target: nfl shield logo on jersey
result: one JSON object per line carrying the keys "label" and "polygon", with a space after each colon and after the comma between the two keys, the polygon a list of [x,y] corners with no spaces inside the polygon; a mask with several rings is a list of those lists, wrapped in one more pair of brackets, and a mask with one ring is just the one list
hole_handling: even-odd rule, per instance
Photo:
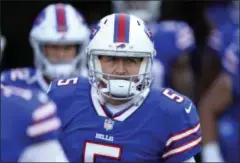
{"label": "nfl shield logo on jersey", "polygon": [[104,126],[104,127],[108,132],[108,130],[112,130],[113,129],[114,121],[113,121],[110,119],[105,119]]}

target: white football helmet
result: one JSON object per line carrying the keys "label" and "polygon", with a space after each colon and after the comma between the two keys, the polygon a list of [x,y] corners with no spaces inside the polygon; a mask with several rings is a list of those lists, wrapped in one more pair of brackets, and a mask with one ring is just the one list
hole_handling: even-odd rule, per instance
{"label": "white football helmet", "polygon": [[[44,9],[41,12],[37,17],[35,21],[31,30],[29,39],[32,47],[34,51],[35,66],[41,70],[44,75],[52,79],[62,77],[67,77],[75,75],[79,75],[81,69],[86,66],[86,58],[84,55],[84,50],[88,43],[89,39],[90,31],[83,18],[79,12],[71,5],[67,4],[58,3],[49,5]],[[78,48],[76,56],[72,61],[68,62],[55,63],[51,63],[49,59],[44,55],[43,46],[47,44],[56,45],[77,45]]]}
{"label": "white football helmet", "polygon": [[114,12],[116,13],[123,12],[136,16],[140,18],[147,23],[154,21],[159,17],[160,13],[161,0],[155,1],[138,1],[130,0],[132,1],[123,0],[114,1],[116,0],[112,1],[113,7]]}
{"label": "white football helmet", "polygon": [[6,43],[6,41],[5,37],[0,34],[1,40],[0,39],[1,45],[1,49],[0,60],[1,62],[3,52],[4,52],[5,47]]}
{"label": "white football helmet", "polygon": [[[101,97],[105,97],[117,100],[126,100],[131,99],[139,95],[143,92],[148,88],[149,88],[152,81],[152,76],[151,72],[152,62],[153,58],[156,54],[152,40],[151,33],[146,27],[145,23],[141,19],[131,15],[121,13],[119,14],[112,14],[105,17],[101,19],[98,25],[92,30],[92,34],[90,38],[90,42],[86,50],[88,56],[89,76],[90,83],[96,88]],[[138,74],[134,75],[115,75],[103,73],[100,61],[98,56],[108,56],[131,57],[136,57],[143,58]]]}

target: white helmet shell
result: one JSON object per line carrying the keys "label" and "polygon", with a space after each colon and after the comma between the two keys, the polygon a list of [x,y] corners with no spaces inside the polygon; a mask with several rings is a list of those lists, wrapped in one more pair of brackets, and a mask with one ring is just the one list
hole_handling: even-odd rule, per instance
{"label": "white helmet shell", "polygon": [[[123,100],[130,99],[142,93],[146,89],[150,86],[152,78],[151,77],[151,72],[152,60],[156,53],[154,47],[152,40],[151,32],[147,29],[145,23],[141,19],[131,15],[122,13],[118,14],[112,14],[105,17],[101,19],[99,23],[92,31],[91,39],[89,44],[86,50],[88,57],[89,75],[90,83],[97,88],[99,92],[103,95],[113,99],[119,100]],[[140,68],[139,73],[135,75],[124,76],[122,75],[105,74],[102,70],[100,62],[98,58],[99,55],[109,56],[136,57],[143,58]],[[126,78],[128,81],[127,83],[126,80],[107,80],[106,77]],[[103,88],[99,88],[99,83],[103,82],[107,86]],[[137,83],[133,81],[134,77],[139,79]]]}

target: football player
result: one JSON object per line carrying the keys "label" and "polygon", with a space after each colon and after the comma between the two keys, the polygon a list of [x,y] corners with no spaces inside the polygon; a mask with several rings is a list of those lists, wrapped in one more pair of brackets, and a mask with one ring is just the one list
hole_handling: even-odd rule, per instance
{"label": "football player", "polygon": [[60,119],[56,115],[56,107],[54,103],[48,99],[45,94],[35,90],[29,90],[15,87],[5,86],[1,85],[1,162],[66,162],[67,160],[62,148],[58,140],[58,131],[60,127]]}
{"label": "football player", "polygon": [[78,78],[73,78],[54,80],[51,85],[49,95],[57,104],[59,111],[59,115],[63,121],[62,132],[60,140],[67,155],[71,162],[80,161],[86,162],[103,161],[139,162],[146,161],[155,162],[159,161],[170,162],[194,162],[194,157],[200,150],[201,135],[199,119],[195,106],[189,98],[178,93],[171,89],[162,88],[160,91],[150,88],[152,77],[152,71],[151,71],[153,59],[156,53],[148,31],[145,24],[141,19],[131,15],[122,13],[118,14],[111,14],[101,19],[99,23],[93,31],[90,42],[86,50],[86,56],[88,54],[89,80]]}
{"label": "football player", "polygon": [[240,162],[240,132],[240,105],[239,101],[240,97],[239,78],[239,58],[240,54],[239,49],[239,28],[235,39],[231,45],[226,49],[224,54],[222,58],[222,66],[223,70],[221,72],[217,77],[211,86],[202,98],[199,104],[201,123],[203,131],[203,140],[204,146],[202,156],[204,162],[219,162],[223,161],[232,162]]}
{"label": "football player", "polygon": [[2,82],[9,84],[19,85],[22,87],[23,85],[40,88],[46,92],[49,84],[52,79],[63,77],[67,77],[79,75],[86,76],[86,60],[84,54],[83,54],[85,46],[87,45],[89,38],[90,32],[82,16],[74,7],[69,4],[58,3],[49,5],[40,12],[37,17],[33,24],[30,34],[29,39],[34,52],[34,61],[36,69],[28,68],[23,68],[10,70],[2,73]]}
{"label": "football player", "polygon": [[[202,94],[206,93],[205,92],[210,86],[219,73],[221,69],[221,60],[225,50],[229,45],[232,41],[233,39],[236,35],[237,28],[239,28],[239,1],[233,1],[233,2],[229,4],[225,10],[227,10],[223,13],[228,16],[223,17],[217,14],[222,13],[219,11],[212,15],[216,14],[215,18],[211,21],[216,23],[216,27],[211,31],[207,44],[204,55],[202,64],[202,72],[209,72],[207,73],[203,73],[202,76],[200,89]],[[219,21],[218,18],[222,19]],[[221,22],[221,20],[225,21]],[[217,11],[219,10],[214,9]]]}
{"label": "football player", "polygon": [[164,87],[170,87],[189,97],[193,98],[194,82],[193,74],[192,69],[190,63],[190,54],[195,48],[195,40],[194,36],[193,31],[190,26],[186,23],[182,21],[170,20],[161,20],[156,28],[156,32],[153,36],[154,43],[157,54],[156,58],[162,62],[164,69],[164,84],[163,82]]}
{"label": "football player", "polygon": [[3,53],[5,48],[6,42],[6,41],[5,37],[1,34],[0,35],[1,40],[0,41],[1,45],[0,49],[1,48],[0,58],[0,62],[1,62]]}

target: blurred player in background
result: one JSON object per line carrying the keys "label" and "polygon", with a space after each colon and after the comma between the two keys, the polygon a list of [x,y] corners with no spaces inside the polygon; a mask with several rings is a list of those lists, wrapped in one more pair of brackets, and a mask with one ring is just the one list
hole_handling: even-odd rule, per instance
{"label": "blurred player in background", "polygon": [[195,40],[193,32],[190,26],[184,22],[175,20],[161,20],[158,25],[156,29],[155,35],[153,37],[154,42],[157,53],[157,59],[160,60],[164,67],[164,87],[170,87],[191,98],[193,98],[194,83],[194,79],[193,74],[190,63],[190,53],[194,50],[195,46]]}
{"label": "blurred player in background", "polygon": [[48,99],[44,93],[39,92],[15,87],[5,86],[1,85],[1,162],[66,162],[67,160],[62,148],[58,140],[58,130],[61,124],[59,119],[56,115],[56,107],[54,103]]}
{"label": "blurred player in background", "polygon": [[[140,18],[145,22],[146,22],[147,26],[150,30],[148,31],[151,31],[151,35],[154,35],[156,30],[157,24],[157,20],[159,17],[160,11],[161,1],[133,1],[135,0],[128,1],[124,1],[121,0],[117,1],[112,1],[113,11],[116,13],[125,12],[123,13],[131,14]],[[156,89],[161,89],[163,85],[164,81],[163,78],[164,72],[164,68],[162,63],[158,60],[154,59],[153,64],[152,70],[153,72],[153,78],[152,87]]]}
{"label": "blurred player in background", "polygon": [[60,140],[67,155],[70,161],[75,162],[81,161],[86,162],[106,161],[137,162],[147,161],[152,162],[195,162],[194,157],[201,149],[201,133],[199,119],[195,106],[190,99],[170,89],[155,90],[150,87],[152,79],[152,69],[153,59],[156,54],[150,34],[145,24],[140,18],[122,13],[108,15],[101,19],[93,31],[90,42],[86,50],[86,55],[88,55],[89,77],[89,81],[79,77],[53,81],[48,95],[57,103],[59,114],[63,121],[62,134]]}
{"label": "blurred player in background", "polygon": [[124,1],[120,0],[118,1],[112,1],[113,6],[113,10],[115,13],[118,12],[124,12],[128,14],[134,15],[140,18],[145,22],[146,22],[148,27],[153,34],[155,33],[155,29],[157,22],[158,17],[159,19],[160,12],[161,0],[157,1]]}
{"label": "blurred player in background", "polygon": [[[157,53],[156,62],[158,66],[153,66],[153,71],[159,71],[159,68],[161,68],[161,83],[160,87],[171,87],[189,97],[192,97],[193,83],[194,83],[193,76],[189,62],[189,54],[195,47],[195,42],[194,35],[192,30],[185,22],[173,20],[163,20],[157,23],[157,19],[161,16],[161,1],[113,1],[114,11],[123,12],[134,15],[142,19],[146,22],[148,27],[153,33],[153,37],[154,43]],[[153,80],[153,84],[157,84],[154,82],[155,78]]]}
{"label": "blurred player in background", "polygon": [[1,46],[0,49],[1,47],[0,60],[0,64],[2,60],[2,58],[4,56],[2,56],[4,52],[4,51],[6,44],[6,40],[4,36],[0,33],[0,37],[1,41],[0,39]]}
{"label": "blurred player in background", "polygon": [[214,80],[217,76],[221,69],[221,61],[225,50],[229,45],[233,39],[235,37],[237,28],[239,28],[239,8],[240,2],[236,0],[226,4],[224,2],[220,2],[220,4],[217,4],[212,6],[207,9],[207,18],[213,28],[211,32],[206,46],[205,53],[203,58],[202,67],[202,72],[209,72],[207,73],[202,73],[201,86],[200,85],[201,94],[204,94]]}
{"label": "blurred player in background", "polygon": [[204,162],[219,162],[223,161],[232,162],[240,162],[240,101],[239,103],[240,96],[240,92],[239,83],[240,73],[239,68],[240,64],[239,37],[239,27],[235,33],[234,41],[225,49],[225,53],[221,56],[222,62],[222,69],[221,71],[211,86],[205,94],[203,94],[202,98],[199,104],[201,123],[203,131],[203,138],[204,146],[202,156]]}
{"label": "blurred player in background", "polygon": [[12,84],[21,86],[26,85],[39,88],[45,91],[47,91],[50,81],[56,78],[64,77],[77,76],[81,75],[86,76],[87,75],[86,64],[86,59],[83,53],[86,46],[88,42],[90,33],[89,29],[80,13],[71,5],[67,4],[58,3],[49,5],[41,11],[34,22],[30,33],[29,40],[34,52],[34,61],[36,69],[26,68],[15,69],[3,72],[1,75],[1,81],[7,84]]}

